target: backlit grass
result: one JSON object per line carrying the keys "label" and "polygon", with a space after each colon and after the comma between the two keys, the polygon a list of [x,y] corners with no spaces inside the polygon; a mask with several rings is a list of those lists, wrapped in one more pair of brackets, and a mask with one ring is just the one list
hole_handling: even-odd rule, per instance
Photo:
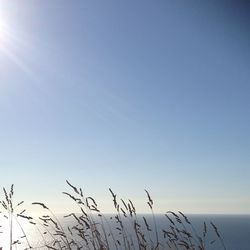
{"label": "backlit grass", "polygon": [[154,202],[147,190],[145,190],[145,195],[146,199],[145,204],[151,213],[151,216],[138,214],[134,205],[133,201],[119,198],[115,192],[109,189],[111,199],[114,209],[114,213],[110,215],[104,214],[100,211],[97,202],[94,198],[84,194],[81,188],[77,188],[67,181],[70,192],[63,192],[75,206],[75,210],[70,213],[66,214],[61,218],[57,217],[49,208],[45,203],[36,201],[32,203],[32,206],[40,207],[44,215],[36,217],[28,215],[24,207],[24,201],[15,202],[14,197],[14,189],[13,184],[8,192],[4,187],[3,190],[3,197],[1,203],[2,231],[5,235],[0,245],[7,249],[91,249],[96,250],[113,249],[117,250],[122,249],[128,250],[133,249],[171,249],[179,250],[186,249],[196,250],[217,249],[226,249],[219,230],[213,222],[208,223],[204,222],[202,226],[202,230],[198,232],[195,227],[187,216],[181,212],[167,211],[162,217],[164,227],[158,225],[158,221],[154,212]]}

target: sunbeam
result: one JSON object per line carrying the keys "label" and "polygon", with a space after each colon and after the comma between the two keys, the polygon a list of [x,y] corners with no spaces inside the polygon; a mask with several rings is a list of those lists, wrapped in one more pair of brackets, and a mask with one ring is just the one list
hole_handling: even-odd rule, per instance
{"label": "sunbeam", "polygon": [[[20,31],[17,27],[10,24],[7,19],[3,17],[0,12],[0,58],[3,64],[9,63],[21,73],[30,79],[35,85],[38,81],[38,77],[35,72],[31,63],[31,58],[32,54],[31,51],[34,51],[34,46],[30,43],[28,38],[24,32]],[[3,84],[5,85],[7,84],[2,82],[1,85]],[[6,88],[6,86],[3,87]]]}

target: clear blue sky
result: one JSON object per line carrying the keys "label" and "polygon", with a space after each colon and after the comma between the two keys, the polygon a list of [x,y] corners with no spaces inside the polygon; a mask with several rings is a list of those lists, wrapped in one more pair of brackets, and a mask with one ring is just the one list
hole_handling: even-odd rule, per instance
{"label": "clear blue sky", "polygon": [[109,187],[125,198],[132,198],[139,208],[144,211],[146,199],[144,188],[150,191],[156,202],[156,211],[163,212],[170,209],[194,213],[250,213],[250,115],[250,54],[248,10],[243,2],[217,1],[76,1],[43,0],[33,1],[0,1],[0,167],[1,171],[0,182],[2,186],[16,185],[17,194],[27,201],[45,201],[56,209],[65,203],[60,192],[66,190],[65,179],[83,188],[90,195],[94,195],[108,212],[112,204],[108,191]]}

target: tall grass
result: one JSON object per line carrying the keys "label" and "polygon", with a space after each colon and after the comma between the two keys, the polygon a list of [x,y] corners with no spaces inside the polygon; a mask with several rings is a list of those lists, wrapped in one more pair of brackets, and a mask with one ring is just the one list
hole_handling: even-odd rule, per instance
{"label": "tall grass", "polygon": [[[23,201],[15,203],[14,198],[14,189],[12,184],[9,193],[3,187],[3,198],[1,202],[1,215],[8,223],[9,249],[53,249],[57,250],[68,249],[90,249],[88,250],[122,249],[126,250],[145,249],[156,250],[165,249],[184,250],[182,249],[199,250],[211,249],[214,244],[214,249],[226,249],[223,239],[216,225],[212,222],[208,224],[204,222],[202,231],[198,232],[188,217],[181,212],[166,211],[165,216],[165,227],[161,228],[157,223],[156,216],[154,212],[154,202],[147,190],[144,191],[147,198],[145,203],[149,208],[151,215],[150,217],[137,214],[136,208],[131,200],[125,200],[120,198],[109,188],[115,213],[111,215],[102,214],[94,197],[86,196],[81,189],[73,186],[70,182],[66,181],[70,191],[64,193],[75,205],[76,209],[59,219],[44,203],[35,201],[31,204],[34,206],[39,206],[43,212],[43,215],[36,218],[26,214],[26,210],[21,207],[25,206]],[[26,223],[33,227],[34,231],[38,232],[36,239],[31,242],[32,235],[29,235],[30,231],[25,232],[24,225]],[[15,221],[22,233],[20,237],[13,235],[13,221]],[[214,233],[214,239],[208,238],[208,230]]]}

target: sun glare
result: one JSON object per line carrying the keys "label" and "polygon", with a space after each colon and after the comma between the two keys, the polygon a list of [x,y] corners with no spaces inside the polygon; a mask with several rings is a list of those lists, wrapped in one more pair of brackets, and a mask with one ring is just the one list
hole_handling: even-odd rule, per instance
{"label": "sun glare", "polygon": [[[3,50],[8,44],[11,39],[12,35],[11,34],[11,30],[9,25],[8,18],[4,15],[3,15],[0,10],[0,48]],[[0,7],[1,9],[1,5]]]}
{"label": "sun glare", "polygon": [[[6,218],[6,220],[2,219],[1,222],[1,229],[2,233],[0,235],[0,250],[2,246],[3,249],[8,249],[10,244],[10,233],[9,222]],[[14,221],[12,230],[13,240],[14,241],[22,236],[24,236],[23,235],[20,228],[16,222]]]}
{"label": "sun glare", "polygon": [[29,44],[27,42],[24,38],[22,34],[21,36],[19,31],[19,34],[16,29],[11,26],[1,18],[1,11],[0,13],[0,57],[4,58],[8,58],[11,62],[15,64],[23,71],[28,75],[32,75],[32,73],[29,68],[25,63],[24,59],[22,58],[24,54],[23,50],[28,47]]}

